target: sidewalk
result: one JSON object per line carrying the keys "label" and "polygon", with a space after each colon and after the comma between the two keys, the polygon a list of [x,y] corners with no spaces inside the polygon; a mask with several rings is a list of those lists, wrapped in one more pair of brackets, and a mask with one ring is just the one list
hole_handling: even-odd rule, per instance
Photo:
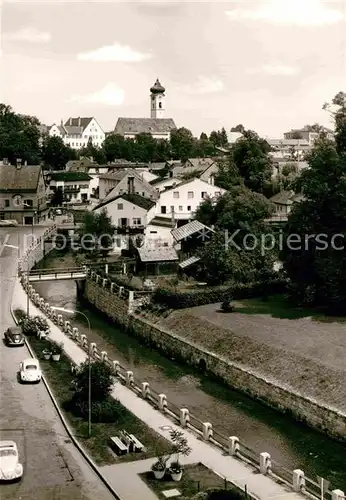
{"label": "sidewalk", "polygon": [[[302,496],[292,491],[287,487],[278,484],[268,477],[261,475],[245,464],[230,456],[223,454],[220,450],[205,442],[200,440],[192,433],[177,426],[169,419],[122,384],[116,383],[111,394],[116,398],[129,410],[160,435],[169,440],[169,430],[164,430],[165,425],[171,428],[178,428],[184,432],[192,451],[189,457],[182,459],[182,464],[202,462],[203,464],[243,489],[246,485],[248,492],[262,500],[302,500]],[[100,467],[100,470],[119,493],[123,500],[157,500],[156,496],[139,478],[138,473],[144,472],[150,469],[154,459]],[[51,331],[50,336],[53,340],[64,343],[64,351],[78,364],[82,363],[87,357],[86,353],[58,328],[55,324],[48,320]],[[17,279],[13,296],[12,309],[20,308],[26,310],[27,295]],[[41,311],[31,302],[30,309],[32,315],[44,315]]]}

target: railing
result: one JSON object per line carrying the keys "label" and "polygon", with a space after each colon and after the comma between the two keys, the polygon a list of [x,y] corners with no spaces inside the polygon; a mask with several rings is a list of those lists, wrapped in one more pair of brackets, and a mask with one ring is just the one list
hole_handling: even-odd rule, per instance
{"label": "railing", "polygon": [[[80,334],[78,328],[74,328],[68,320],[64,320],[62,315],[57,313],[34,289],[28,280],[28,274],[20,272],[22,286],[31,299],[44,314],[48,317],[82,348],[86,353],[90,353],[93,359],[102,360],[112,367],[117,378],[131,390],[161,412],[183,427],[189,428],[211,444],[215,445],[236,458],[250,464],[256,471],[280,480],[295,490],[313,498],[321,498],[321,488],[318,483],[306,477],[302,471],[298,470],[292,471],[284,467],[272,459],[268,453],[258,453],[254,451],[236,437],[228,437],[223,433],[213,428],[211,423],[201,421],[186,408],[180,408],[166,398],[164,394],[156,392],[147,382],[141,383],[136,381],[133,372],[122,366],[118,361],[110,359],[106,351],[101,351],[95,343],[91,343],[85,334]],[[324,500],[345,500],[345,494],[339,490],[326,490],[324,494]],[[107,279],[100,276],[90,269],[86,269],[86,274],[93,280],[98,282],[102,279],[105,287]],[[121,297],[124,287],[111,282],[110,286],[112,293],[118,293]],[[77,368],[73,360],[71,360],[71,369],[76,370]],[[127,290],[126,295],[132,291]]]}

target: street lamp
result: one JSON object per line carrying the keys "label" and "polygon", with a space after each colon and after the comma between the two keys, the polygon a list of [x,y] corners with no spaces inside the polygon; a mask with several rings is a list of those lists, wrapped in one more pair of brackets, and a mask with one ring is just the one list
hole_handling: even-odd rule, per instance
{"label": "street lamp", "polygon": [[[88,437],[91,438],[91,350],[89,344],[88,353]],[[57,311],[64,312],[68,314],[79,314],[83,316],[86,320],[88,325],[89,333],[89,339],[91,332],[91,328],[89,319],[86,314],[81,311],[77,310],[73,310],[67,309],[61,307],[57,307],[51,306],[52,309]]]}

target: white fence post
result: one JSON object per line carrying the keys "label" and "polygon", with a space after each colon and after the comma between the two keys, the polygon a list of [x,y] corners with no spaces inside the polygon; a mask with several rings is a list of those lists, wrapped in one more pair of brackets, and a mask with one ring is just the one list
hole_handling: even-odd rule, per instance
{"label": "white fence post", "polygon": [[150,388],[149,383],[145,382],[144,382],[140,385],[142,385],[142,397],[145,399],[147,399],[150,394]]}
{"label": "white fence post", "polygon": [[165,394],[159,394],[159,399],[158,403],[159,407],[159,410],[164,412],[166,410],[167,404],[167,398]]}
{"label": "white fence post", "polygon": [[305,488],[305,475],[303,471],[299,469],[297,469],[293,471],[293,487],[294,491],[299,492],[304,488]]}
{"label": "white fence post", "polygon": [[134,384],[134,379],[133,372],[131,371],[126,371],[126,384],[129,385]]}
{"label": "white fence post", "polygon": [[212,424],[209,422],[204,422],[203,425],[203,439],[208,441],[213,435],[213,433]]}
{"label": "white fence post", "polygon": [[234,436],[230,436],[229,439],[229,454],[233,456],[237,454],[239,451],[239,441],[238,437]]}
{"label": "white fence post", "polygon": [[181,408],[183,409],[180,409],[180,425],[185,428],[190,420],[189,410],[185,408]]}
{"label": "white fence post", "polygon": [[269,473],[271,469],[271,458],[270,454],[266,452],[262,452],[260,455],[260,473],[265,475]]}

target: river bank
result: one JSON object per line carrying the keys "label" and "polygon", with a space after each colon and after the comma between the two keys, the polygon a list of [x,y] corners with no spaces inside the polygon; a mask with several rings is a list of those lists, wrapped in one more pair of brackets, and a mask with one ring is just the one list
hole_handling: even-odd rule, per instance
{"label": "river bank", "polygon": [[[251,448],[259,453],[264,449],[269,452],[274,460],[289,468],[301,468],[308,475],[316,480],[317,474],[329,480],[334,487],[346,488],[345,465],[346,447],[298,423],[288,416],[281,415],[259,403],[225,386],[211,377],[203,375],[192,368],[166,358],[157,351],[145,346],[137,339],[115,325],[85,302],[78,302],[76,296],[76,283],[65,281],[35,284],[40,294],[53,305],[73,309],[77,307],[88,314],[92,327],[91,338],[99,347],[108,352],[111,357],[133,371],[137,380],[148,381],[155,390],[165,393],[170,401],[180,407],[187,406],[193,414],[199,415],[202,420],[215,422],[214,426],[222,433],[228,435],[237,435]],[[47,267],[61,267],[68,265],[62,255],[57,259],[49,258],[41,265]],[[76,316],[72,321],[82,332],[88,334],[87,328],[80,317]]]}

